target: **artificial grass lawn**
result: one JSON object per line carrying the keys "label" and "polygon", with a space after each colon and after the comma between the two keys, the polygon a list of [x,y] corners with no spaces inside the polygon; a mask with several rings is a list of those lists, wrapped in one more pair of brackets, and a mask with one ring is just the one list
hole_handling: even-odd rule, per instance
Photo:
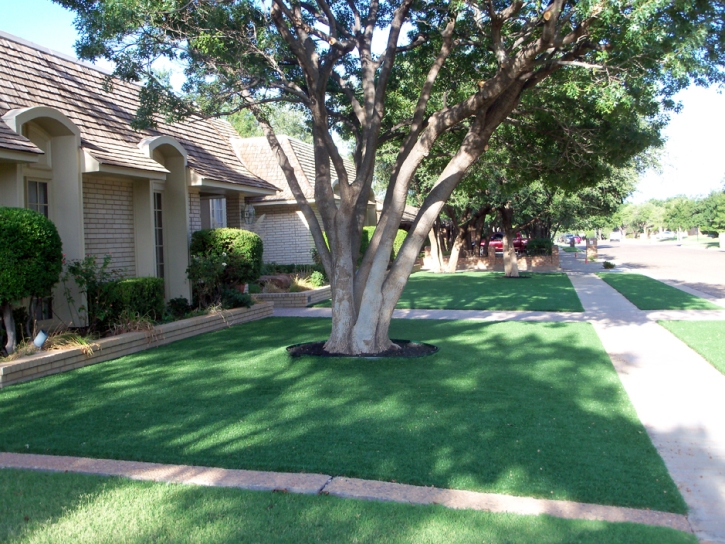
{"label": "artificial grass lawn", "polygon": [[662,321],[658,323],[667,329],[701,355],[723,374],[725,374],[725,321]]}
{"label": "artificial grass lawn", "polygon": [[691,309],[698,310],[722,310],[722,308],[704,299],[697,297],[644,275],[632,273],[600,273],[599,276],[641,310],[687,310]]}
{"label": "artificial grass lawn", "polygon": [[[419,272],[411,275],[396,308],[405,309],[445,309],[519,311],[562,311],[582,312],[583,307],[568,277],[564,274],[556,274],[522,273],[526,277],[522,279],[506,278],[503,273],[491,272],[461,272],[453,274],[438,274],[426,272]],[[328,300],[316,305],[329,307],[332,303]]]}
{"label": "artificial grass lawn", "polygon": [[433,542],[480,543],[612,543],[629,544],[634,542],[695,544],[698,540],[692,535],[669,529],[631,524],[565,520],[546,516],[525,516],[445,509],[439,506],[424,506],[339,499],[327,496],[311,496],[140,482],[118,478],[11,470],[0,470],[0,541],[7,543],[26,543],[209,542],[263,542],[286,543],[328,542],[423,543]]}
{"label": "artificial grass lawn", "polygon": [[686,507],[636,415],[591,325],[579,323],[487,323],[460,321],[395,320],[390,335],[439,345],[438,354],[415,359],[288,358],[284,346],[324,338],[330,333],[330,319],[270,318],[173,343],[112,361],[0,390],[0,450],[265,470],[320,473],[398,482],[684,512]]}

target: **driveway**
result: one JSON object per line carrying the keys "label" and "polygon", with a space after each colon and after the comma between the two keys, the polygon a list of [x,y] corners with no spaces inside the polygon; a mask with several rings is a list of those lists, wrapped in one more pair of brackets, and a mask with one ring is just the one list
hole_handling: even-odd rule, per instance
{"label": "driveway", "polygon": [[628,241],[623,243],[613,242],[602,242],[599,246],[599,257],[634,270],[640,270],[658,279],[669,280],[677,284],[696,289],[704,293],[720,299],[725,298],[725,252],[714,249],[704,249],[695,247],[679,246],[673,243],[652,244],[648,242],[641,243]]}

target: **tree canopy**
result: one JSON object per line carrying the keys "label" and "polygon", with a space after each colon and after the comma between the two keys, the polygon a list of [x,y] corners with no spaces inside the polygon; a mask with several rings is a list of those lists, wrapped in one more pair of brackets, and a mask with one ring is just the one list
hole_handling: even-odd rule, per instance
{"label": "tree canopy", "polygon": [[[333,327],[325,349],[338,353],[374,353],[393,347],[387,333],[391,316],[421,246],[439,212],[470,166],[490,149],[493,134],[527,102],[523,100],[547,82],[570,98],[575,112],[583,98],[596,94],[594,115],[648,105],[650,118],[673,106],[672,95],[692,81],[703,84],[722,81],[723,2],[702,0],[471,0],[459,3],[436,0],[402,0],[382,3],[377,0],[319,0],[314,3],[286,0],[261,3],[245,0],[163,0],[55,0],[76,11],[81,38],[76,49],[83,58],[103,57],[116,63],[116,76],[145,83],[136,126],[153,125],[156,111],[175,119],[198,111],[207,115],[225,115],[248,108],[259,122],[305,216],[332,287]],[[282,101],[308,111],[316,160],[315,200],[310,203],[304,196],[264,109],[266,104]],[[388,259],[415,173],[441,137],[456,130],[462,135],[459,146],[451,153],[426,195],[410,233],[388,273]],[[357,254],[375,170],[377,148],[389,141],[398,145],[378,226],[358,268]],[[162,56],[185,63],[187,79],[182,96],[171,93],[153,73],[153,61]],[[352,141],[357,175],[349,179],[332,133],[337,132]],[[554,121],[550,130],[559,134],[564,129]]]}

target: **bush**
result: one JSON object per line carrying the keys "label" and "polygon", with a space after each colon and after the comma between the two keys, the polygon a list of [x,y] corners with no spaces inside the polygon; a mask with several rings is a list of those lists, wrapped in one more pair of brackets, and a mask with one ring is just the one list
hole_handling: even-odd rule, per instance
{"label": "bush", "polygon": [[167,310],[174,318],[179,319],[191,311],[192,308],[188,301],[185,297],[175,297],[177,298],[170,299],[167,305]]}
{"label": "bush", "polygon": [[221,303],[223,308],[230,309],[244,307],[250,308],[252,304],[252,300],[250,294],[242,293],[235,289],[223,289],[221,296]]}
{"label": "bush", "polygon": [[[362,259],[367,249],[374,234],[376,227],[374,226],[363,227],[361,241],[360,255]],[[406,231],[399,229],[396,234],[391,252],[390,260],[397,258],[398,253],[404,242],[407,235]]]}
{"label": "bush", "polygon": [[[26,297],[43,297],[49,295],[53,287],[59,280],[63,262],[62,244],[55,225],[43,215],[29,209],[0,207],[0,307],[8,310],[11,303]],[[13,331],[15,324],[9,314],[5,324],[6,330]],[[12,353],[16,346],[16,341],[7,343],[7,353]]]}
{"label": "bush", "polygon": [[[105,255],[102,262],[98,264],[95,256],[89,255],[83,259],[72,261],[67,264],[67,268],[62,278],[65,288],[65,296],[69,306],[77,313],[80,323],[85,319],[89,331],[99,331],[110,324],[111,302],[104,294],[102,286],[110,282],[120,279],[118,271],[108,269],[111,261],[111,255]],[[75,301],[67,284],[72,279],[86,300],[86,304],[76,307]]]}
{"label": "bush", "polygon": [[611,269],[615,268],[616,265],[615,264],[608,261],[604,261],[603,264],[603,268],[606,269]]}
{"label": "bush", "polygon": [[226,265],[221,277],[221,283],[226,286],[230,286],[253,282],[260,276],[262,267],[263,244],[261,239],[257,234],[247,231],[231,228],[220,228],[218,229],[204,229],[193,233],[190,249],[191,255],[199,257],[208,256],[224,257]]}
{"label": "bush", "polygon": [[327,280],[323,272],[318,271],[314,271],[309,277],[309,282],[316,287],[321,287],[327,283]]}
{"label": "bush", "polygon": [[106,318],[103,323],[104,330],[108,329],[119,321],[123,315],[137,315],[155,321],[161,319],[165,307],[164,284],[163,279],[154,277],[140,277],[115,280],[102,284],[100,299],[109,310]]}
{"label": "bush", "polygon": [[526,247],[526,254],[530,256],[552,255],[553,243],[551,239],[547,238],[535,238],[529,240]]}

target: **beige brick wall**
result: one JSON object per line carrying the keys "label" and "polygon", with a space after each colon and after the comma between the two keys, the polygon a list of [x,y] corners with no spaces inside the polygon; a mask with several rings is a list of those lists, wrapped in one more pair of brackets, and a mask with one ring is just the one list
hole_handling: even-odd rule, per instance
{"label": "beige brick wall", "polygon": [[227,226],[231,228],[239,228],[246,229],[246,227],[241,219],[241,211],[243,204],[243,198],[238,194],[234,194],[226,196],[226,208]]}
{"label": "beige brick wall", "polygon": [[257,233],[262,238],[264,245],[263,262],[274,262],[280,264],[314,264],[310,251],[314,246],[314,242],[308,228],[306,221],[296,206],[258,206],[256,210],[257,221],[249,229]]}
{"label": "beige brick wall", "polygon": [[83,212],[86,254],[96,256],[100,262],[107,253],[112,255],[111,268],[123,270],[124,274],[131,277],[136,276],[133,201],[133,185],[131,181],[105,178],[83,178]]}
{"label": "beige brick wall", "polygon": [[196,231],[201,230],[201,209],[200,196],[198,192],[189,192],[189,219],[188,223],[189,227],[189,236]]}

